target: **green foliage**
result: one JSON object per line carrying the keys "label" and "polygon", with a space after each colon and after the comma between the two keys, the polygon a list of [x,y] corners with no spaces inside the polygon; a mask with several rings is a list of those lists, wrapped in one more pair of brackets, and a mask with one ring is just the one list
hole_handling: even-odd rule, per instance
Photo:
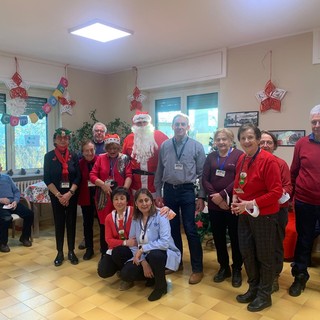
{"label": "green foliage", "polygon": [[[96,117],[96,110],[91,110],[89,114],[90,121],[83,122],[83,126],[74,131],[72,137],[70,141],[70,149],[75,152],[78,152],[80,149],[81,142],[87,139],[92,139],[92,128],[95,122],[101,122]],[[125,137],[131,132],[131,126],[124,121],[120,120],[120,118],[116,118],[116,119],[106,124],[108,131],[108,133],[113,134],[115,133],[119,135],[122,143]]]}
{"label": "green foliage", "polygon": [[210,235],[212,234],[209,217],[209,213],[207,212],[197,212],[195,217],[195,221],[197,226],[197,231],[200,237],[201,242],[203,242],[204,238],[208,235]]}

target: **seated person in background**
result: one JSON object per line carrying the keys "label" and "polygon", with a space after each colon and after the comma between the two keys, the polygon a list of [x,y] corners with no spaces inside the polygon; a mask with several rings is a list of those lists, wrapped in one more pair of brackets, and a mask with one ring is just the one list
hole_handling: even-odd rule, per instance
{"label": "seated person in background", "polygon": [[[106,216],[105,223],[105,239],[108,245],[107,253],[100,259],[98,266],[98,275],[103,278],[111,277],[118,271],[122,269],[126,261],[132,258],[132,253],[129,247],[133,246],[137,246],[137,242],[135,238],[128,239],[132,218],[133,207],[128,206],[129,194],[126,188],[122,187],[118,187],[111,192],[111,199],[115,210]],[[127,289],[126,283],[122,282],[120,286],[120,291]]]}
{"label": "seated person in background", "polygon": [[122,269],[120,275],[122,280],[131,283],[129,287],[133,285],[133,281],[138,280],[147,280],[146,286],[156,286],[148,298],[149,301],[154,301],[160,299],[162,295],[167,294],[167,286],[165,274],[165,268],[172,270],[178,270],[181,259],[181,253],[174,243],[171,233],[170,224],[168,219],[172,210],[166,207],[166,213],[161,214],[159,210],[155,207],[152,195],[148,189],[142,188],[135,193],[133,218],[130,230],[129,238],[136,238],[139,246],[132,246],[133,261],[128,261]]}
{"label": "seated person in background", "polygon": [[0,251],[6,253],[10,251],[8,244],[8,229],[12,221],[12,216],[10,215],[14,213],[20,216],[24,220],[23,225],[22,234],[20,238],[20,242],[27,247],[33,246],[30,240],[31,234],[31,227],[33,224],[34,215],[32,211],[25,206],[19,203],[20,197],[20,192],[13,181],[9,176],[5,174],[1,174],[2,168],[0,163]]}

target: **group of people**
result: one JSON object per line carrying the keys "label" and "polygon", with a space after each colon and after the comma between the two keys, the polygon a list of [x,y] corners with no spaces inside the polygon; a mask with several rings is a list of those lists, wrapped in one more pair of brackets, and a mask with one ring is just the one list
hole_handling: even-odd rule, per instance
{"label": "group of people", "polygon": [[[68,258],[73,265],[79,261],[74,252],[77,205],[81,205],[83,216],[84,240],[82,246],[87,249],[82,259],[89,260],[94,256],[93,239],[93,220],[97,214],[100,227],[100,248],[101,258],[98,265],[98,274],[104,278],[117,274],[121,279],[120,290],[126,290],[133,286],[134,281],[146,280],[146,286],[155,286],[148,299],[154,302],[167,292],[165,275],[183,268],[183,246],[181,232],[182,222],[188,243],[192,271],[188,284],[197,284],[203,279],[203,252],[195,221],[195,212],[203,210],[207,200],[210,221],[220,267],[212,281],[219,283],[230,277],[233,287],[242,286],[242,268],[244,264],[249,286],[248,291],[235,297],[239,303],[248,303],[247,309],[252,312],[259,311],[272,305],[271,294],[279,289],[278,279],[282,270],[284,256],[283,243],[288,216],[289,199],[294,200],[298,238],[292,268],[294,281],[289,290],[290,296],[299,296],[306,286],[316,225],[320,217],[320,190],[317,182],[320,178],[320,169],[316,164],[320,154],[320,104],[311,110],[310,115],[312,133],[300,139],[295,146],[291,170],[285,161],[273,155],[277,147],[277,139],[271,132],[263,131],[251,123],[244,124],[238,129],[237,137],[243,151],[238,150],[235,145],[233,132],[225,127],[214,132],[214,151],[206,157],[203,146],[188,135],[190,125],[188,115],[178,113],[172,120],[173,138],[169,139],[166,135],[154,128],[148,113],[138,112],[133,118],[132,133],[124,139],[122,151],[119,135],[107,133],[107,129],[101,122],[93,126],[93,139],[82,143],[82,159],[68,150],[68,146],[71,132],[64,128],[57,129],[53,137],[55,149],[45,154],[44,169],[44,180],[49,189],[55,224],[57,255],[53,263],[59,267],[64,261],[63,245],[65,226],[67,231]],[[232,263],[228,254],[227,234],[230,238]],[[28,240],[31,235],[24,233],[21,240]],[[199,188],[196,193],[195,185],[198,180]],[[6,204],[1,197],[0,202]]]}

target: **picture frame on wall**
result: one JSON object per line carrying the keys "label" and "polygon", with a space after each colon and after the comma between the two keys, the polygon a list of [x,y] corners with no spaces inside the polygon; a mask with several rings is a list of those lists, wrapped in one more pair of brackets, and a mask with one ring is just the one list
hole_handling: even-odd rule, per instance
{"label": "picture frame on wall", "polygon": [[305,130],[269,130],[269,132],[273,133],[276,137],[278,142],[278,146],[280,147],[284,146],[282,147],[294,146],[299,139],[305,136],[306,132]]}
{"label": "picture frame on wall", "polygon": [[226,113],[226,117],[224,123],[226,128],[227,127],[239,127],[243,124],[248,123],[252,123],[257,126],[259,125],[259,112],[257,111],[244,111],[242,112],[232,112]]}

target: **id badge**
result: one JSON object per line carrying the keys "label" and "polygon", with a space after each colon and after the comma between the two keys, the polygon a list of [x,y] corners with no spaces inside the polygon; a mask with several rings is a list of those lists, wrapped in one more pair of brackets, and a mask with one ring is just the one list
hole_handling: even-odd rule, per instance
{"label": "id badge", "polygon": [[216,171],[216,176],[224,177],[226,172],[224,171],[226,170],[222,170],[218,169]]}
{"label": "id badge", "polygon": [[66,181],[62,181],[60,185],[61,188],[68,188],[69,190],[70,186],[70,182],[68,181],[64,182]]}
{"label": "id badge", "polygon": [[245,192],[240,188],[235,188],[234,191],[238,194],[242,194]]}
{"label": "id badge", "polygon": [[89,179],[88,181],[88,187],[95,187],[95,183],[94,185]]}
{"label": "id badge", "polygon": [[179,163],[175,163],[174,168],[176,170],[183,170],[183,164]]}

